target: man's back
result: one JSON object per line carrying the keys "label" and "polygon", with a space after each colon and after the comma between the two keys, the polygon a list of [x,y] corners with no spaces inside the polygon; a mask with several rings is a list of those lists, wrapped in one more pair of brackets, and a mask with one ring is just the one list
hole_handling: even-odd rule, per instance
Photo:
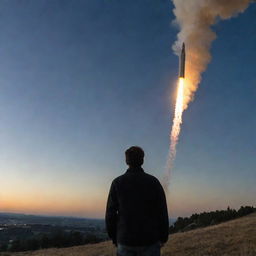
{"label": "man's back", "polygon": [[150,245],[157,242],[165,243],[168,238],[168,215],[165,196],[161,185],[156,178],[144,172],[141,167],[130,167],[126,173],[116,178],[112,183],[108,199],[106,214],[106,224],[108,232],[114,243],[131,246],[143,246]]}

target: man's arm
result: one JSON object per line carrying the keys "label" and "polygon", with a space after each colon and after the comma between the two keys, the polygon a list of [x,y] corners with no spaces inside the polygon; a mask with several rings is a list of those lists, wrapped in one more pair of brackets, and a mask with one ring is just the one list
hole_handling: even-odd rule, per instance
{"label": "man's arm", "polygon": [[159,231],[160,237],[160,242],[162,243],[166,243],[168,239],[169,233],[169,221],[167,205],[166,200],[165,193],[162,186],[159,181],[158,196],[158,203],[159,219],[159,223],[160,233]]}
{"label": "man's arm", "polygon": [[109,237],[110,237],[115,245],[116,245],[117,241],[116,240],[116,235],[118,211],[118,202],[114,182],[112,182],[108,197],[105,219],[106,227]]}

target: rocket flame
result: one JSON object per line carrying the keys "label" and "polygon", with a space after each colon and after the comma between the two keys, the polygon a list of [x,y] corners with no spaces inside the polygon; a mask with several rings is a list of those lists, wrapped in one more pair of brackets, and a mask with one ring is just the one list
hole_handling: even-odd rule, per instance
{"label": "rocket flame", "polygon": [[225,20],[235,16],[240,13],[244,12],[249,5],[256,0],[193,0],[172,0],[174,7],[173,12],[175,16],[174,24],[178,25],[180,30],[177,36],[177,39],[173,46],[173,49],[176,55],[180,56],[180,47],[184,41],[186,44],[186,86],[184,94],[183,108],[186,109],[191,101],[194,99],[194,95],[201,80],[201,75],[206,69],[211,59],[211,55],[210,50],[212,42],[217,37],[216,33],[212,30],[212,26],[218,22],[221,19]]}
{"label": "rocket flame", "polygon": [[185,79],[181,77],[180,76],[178,83],[178,88],[176,100],[174,117],[173,122],[172,128],[170,136],[170,145],[168,158],[167,163],[166,172],[166,176],[164,180],[164,187],[167,191],[169,185],[171,170],[173,166],[173,162],[175,158],[176,154],[176,147],[178,140],[181,128],[182,120],[182,115],[184,108],[184,93]]}
{"label": "rocket flame", "polygon": [[201,75],[206,69],[211,59],[210,49],[212,41],[217,37],[211,27],[221,19],[225,20],[245,11],[249,4],[255,2],[256,0],[195,0],[191,1],[179,0],[172,0],[175,7],[173,11],[175,15],[175,19],[174,24],[178,25],[180,30],[177,36],[177,39],[173,46],[174,51],[179,57],[180,53],[180,47],[184,41],[188,50],[186,56],[186,81],[180,77],[178,84],[178,89],[175,108],[175,113],[170,138],[170,145],[166,171],[163,182],[163,186],[168,189],[171,171],[176,153],[176,146],[178,141],[182,120],[182,112],[187,108],[189,103],[193,100],[196,91],[201,80]]}

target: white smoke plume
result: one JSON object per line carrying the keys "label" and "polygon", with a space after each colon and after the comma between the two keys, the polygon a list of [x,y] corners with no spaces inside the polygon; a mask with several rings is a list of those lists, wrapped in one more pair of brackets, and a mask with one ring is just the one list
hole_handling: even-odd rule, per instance
{"label": "white smoke plume", "polygon": [[193,100],[194,94],[197,89],[201,79],[201,74],[206,68],[211,59],[210,49],[212,41],[216,38],[216,34],[212,31],[211,26],[215,24],[220,19],[228,19],[244,11],[253,0],[172,0],[175,7],[173,11],[176,17],[174,22],[179,26],[180,30],[177,36],[177,41],[174,43],[173,48],[174,52],[178,55],[180,54],[180,47],[184,41],[186,45],[186,85],[184,93],[184,99],[183,108],[186,109],[190,101]]}
{"label": "white smoke plume", "polygon": [[176,154],[176,147],[178,142],[182,121],[182,112],[187,108],[190,101],[193,100],[195,91],[196,91],[201,80],[201,74],[206,70],[207,66],[211,59],[210,49],[212,41],[216,38],[216,35],[211,28],[219,19],[228,19],[244,11],[251,2],[255,2],[255,0],[172,0],[175,7],[173,11],[176,17],[174,22],[179,26],[180,30],[177,36],[177,39],[173,46],[174,52],[178,55],[180,55],[181,46],[184,41],[186,48],[185,84],[183,89],[183,81],[179,78],[179,85],[175,108],[175,112],[170,139],[170,146],[167,164],[166,172],[163,178],[163,185],[166,191],[168,189],[170,182],[171,171]]}

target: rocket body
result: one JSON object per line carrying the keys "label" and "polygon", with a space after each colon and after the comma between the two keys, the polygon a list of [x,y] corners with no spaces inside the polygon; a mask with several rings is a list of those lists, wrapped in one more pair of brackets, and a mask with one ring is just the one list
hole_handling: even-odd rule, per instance
{"label": "rocket body", "polygon": [[182,47],[180,58],[179,69],[179,77],[180,77],[184,78],[185,76],[185,45],[183,42]]}

